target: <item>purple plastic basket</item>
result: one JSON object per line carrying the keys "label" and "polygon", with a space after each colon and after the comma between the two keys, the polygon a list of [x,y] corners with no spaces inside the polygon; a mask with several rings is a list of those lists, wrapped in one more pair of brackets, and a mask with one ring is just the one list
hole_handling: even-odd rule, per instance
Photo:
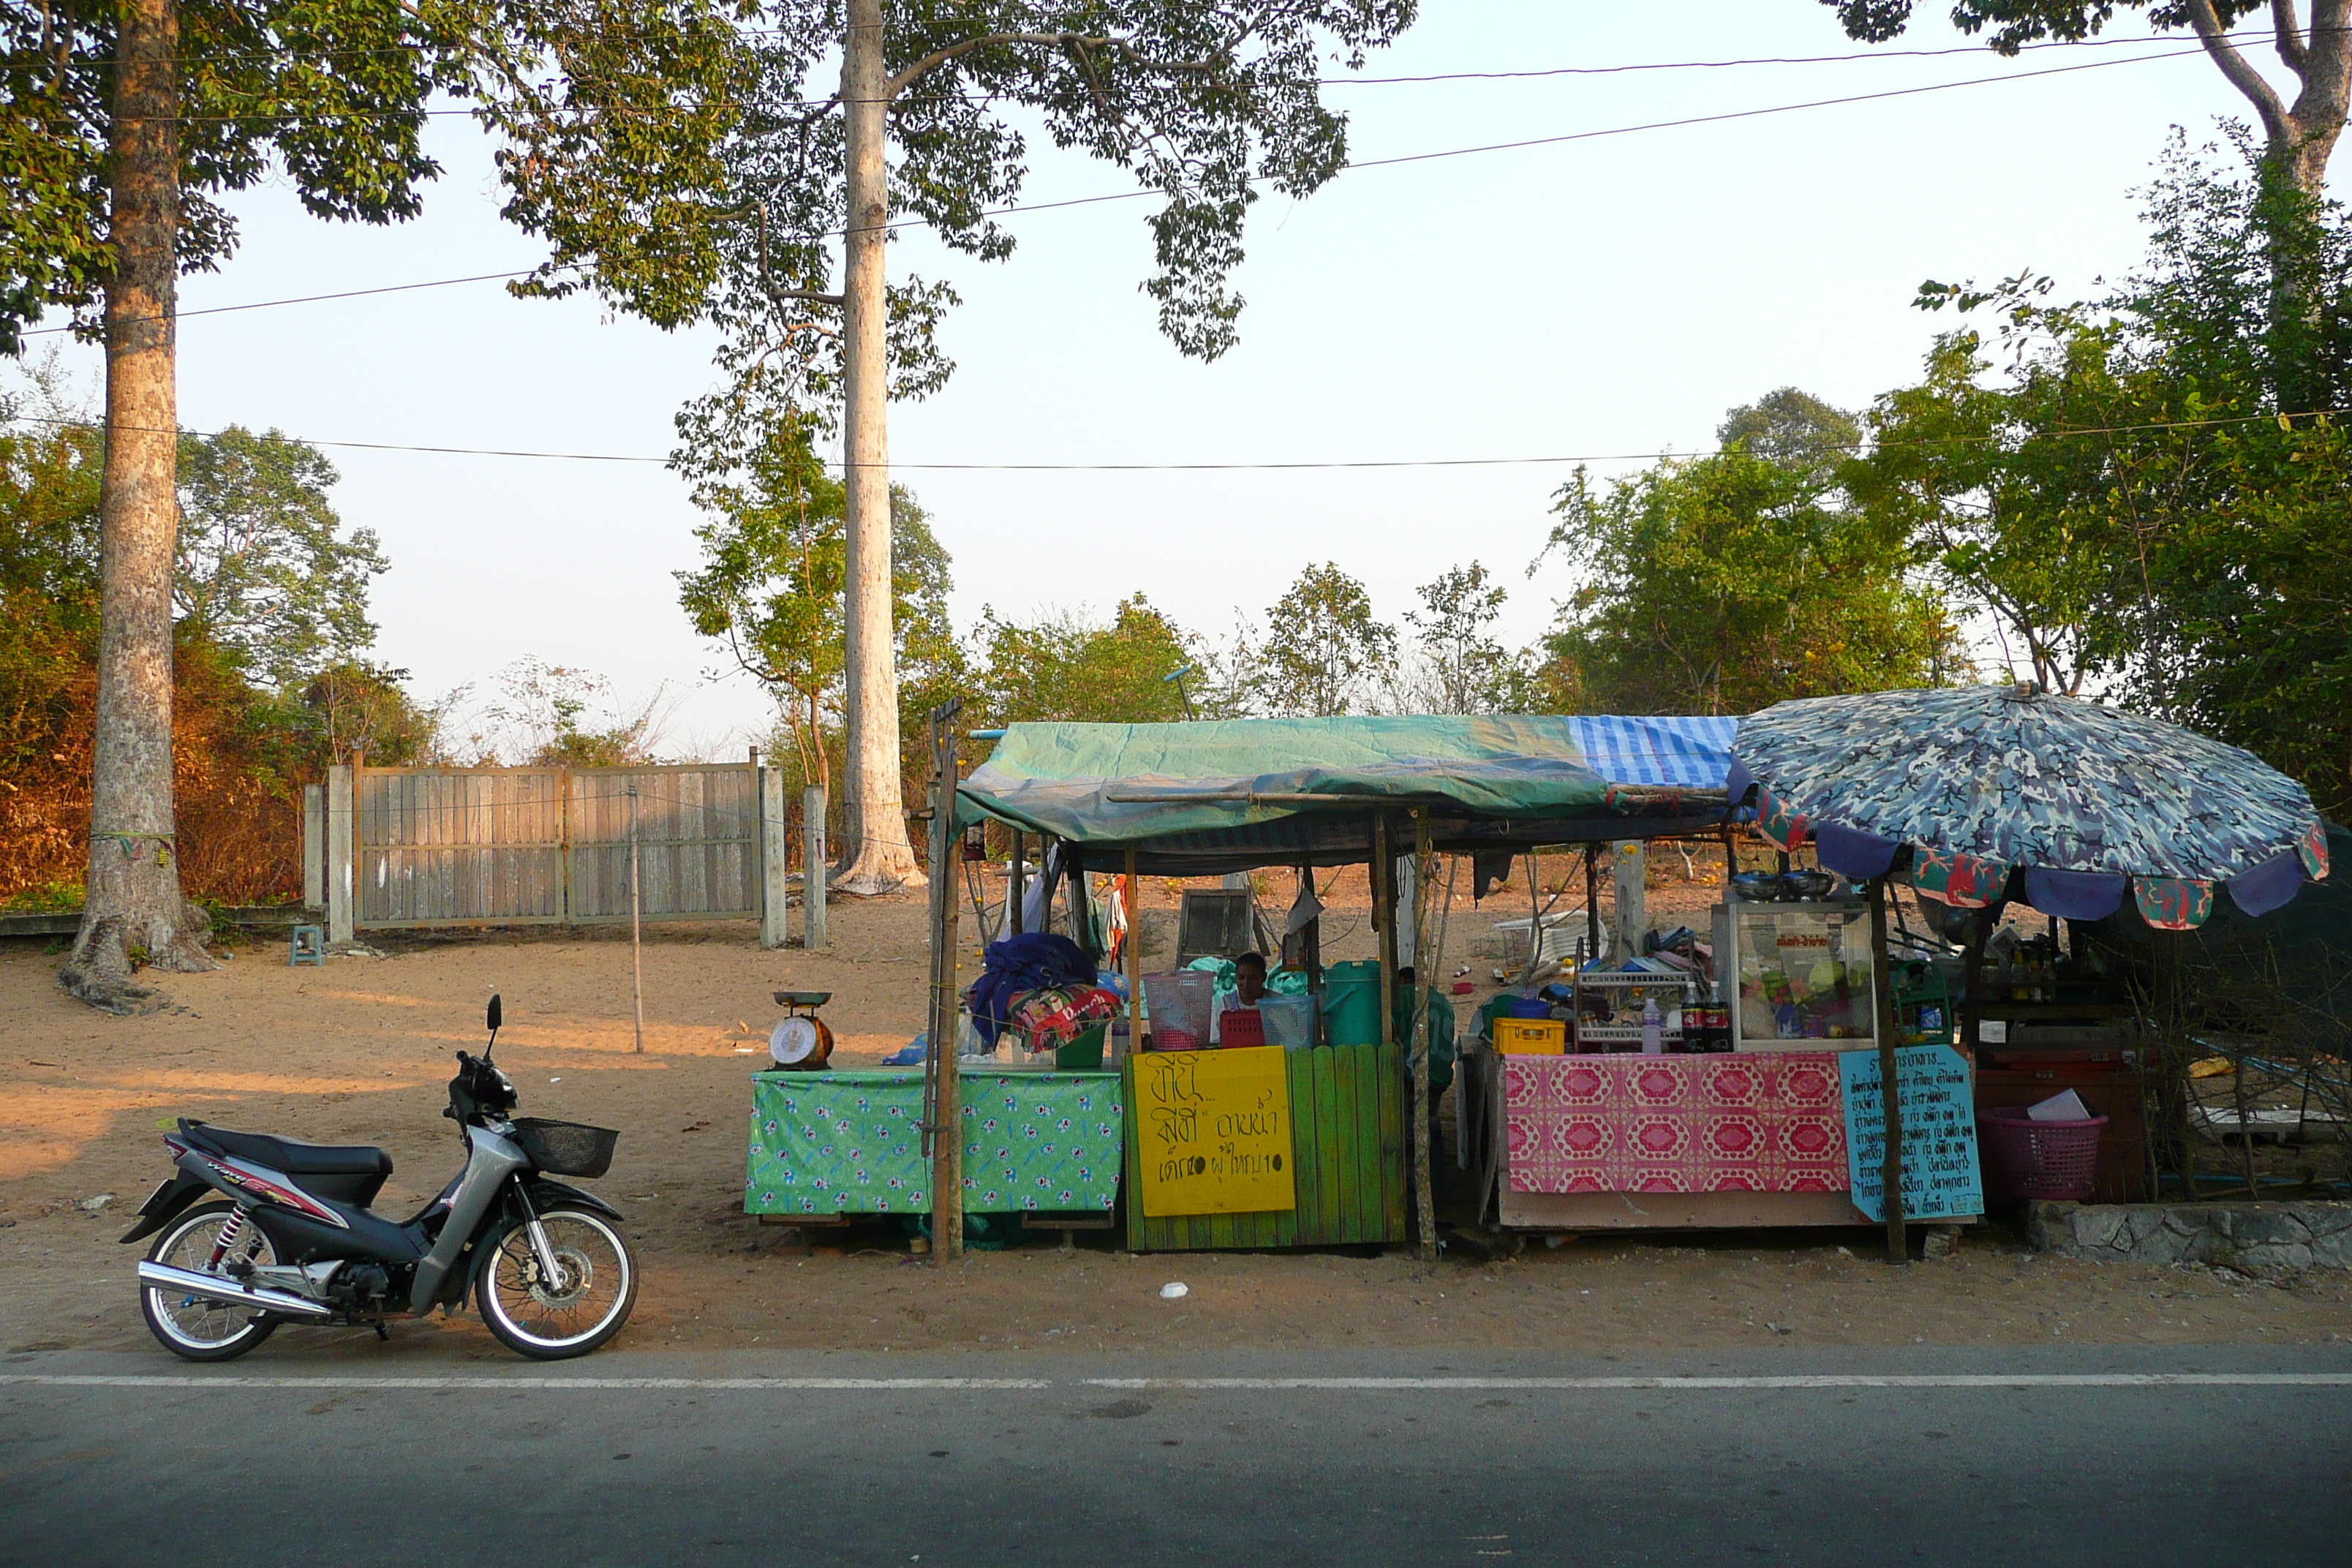
{"label": "purple plastic basket", "polygon": [[2103,1115],[2085,1120],[2033,1121],[2022,1106],[1979,1110],[1977,1118],[1987,1193],[1993,1196],[2078,1201],[2092,1194],[2099,1141],[2109,1119]]}

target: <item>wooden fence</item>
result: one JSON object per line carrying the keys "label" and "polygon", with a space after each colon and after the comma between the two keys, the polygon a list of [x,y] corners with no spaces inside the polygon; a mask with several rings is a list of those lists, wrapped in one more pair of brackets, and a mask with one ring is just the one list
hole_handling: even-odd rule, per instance
{"label": "wooden fence", "polygon": [[771,946],[782,942],[785,825],[781,775],[752,762],[589,769],[336,767],[306,802],[306,882],[326,907],[331,940],[345,941],[356,931],[444,926],[607,923],[630,918],[630,832],[633,810],[636,827],[639,899],[644,918],[659,921],[760,919]]}

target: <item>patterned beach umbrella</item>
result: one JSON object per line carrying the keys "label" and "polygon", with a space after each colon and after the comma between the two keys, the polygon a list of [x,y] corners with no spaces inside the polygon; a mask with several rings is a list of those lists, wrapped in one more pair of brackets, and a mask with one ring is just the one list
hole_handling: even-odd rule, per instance
{"label": "patterned beach umbrella", "polygon": [[2245,752],[2178,726],[2019,685],[1864,694],[1785,702],[1741,721],[1727,789],[1736,805],[1748,794],[1763,835],[1786,850],[1811,837],[1822,866],[1860,880],[1885,874],[1902,845],[1913,847],[1910,879],[1921,894],[1966,909],[2000,899],[2013,869],[2024,870],[2024,900],[2047,915],[2095,920],[2116,912],[2127,890],[2150,926],[2186,931],[2208,918],[2220,885],[2242,912],[2259,916],[2290,901],[2305,879],[2325,877],[2327,867],[2323,825],[2304,787]]}

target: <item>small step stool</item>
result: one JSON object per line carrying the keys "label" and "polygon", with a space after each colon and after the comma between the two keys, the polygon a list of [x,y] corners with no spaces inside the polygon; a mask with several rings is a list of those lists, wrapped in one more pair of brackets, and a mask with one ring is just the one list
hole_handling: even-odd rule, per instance
{"label": "small step stool", "polygon": [[323,967],[327,954],[326,927],[319,924],[298,924],[291,928],[289,945],[289,967],[306,963]]}

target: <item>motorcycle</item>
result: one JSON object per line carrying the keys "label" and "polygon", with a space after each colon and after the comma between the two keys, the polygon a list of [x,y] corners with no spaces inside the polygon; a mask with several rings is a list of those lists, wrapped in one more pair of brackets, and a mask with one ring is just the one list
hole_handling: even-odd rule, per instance
{"label": "motorcycle", "polygon": [[158,1236],[138,1272],[144,1321],[165,1348],[192,1362],[225,1361],[250,1352],[286,1321],[372,1326],[386,1340],[390,1321],[463,1309],[470,1295],[496,1339],[522,1356],[549,1361],[586,1354],[607,1342],[627,1321],[637,1289],[637,1269],[613,1205],[550,1176],[599,1177],[608,1169],[618,1133],[574,1123],[510,1117],[518,1099],[510,1079],[490,1060],[503,1016],[497,995],[486,1009],[489,1041],[479,1059],[460,1049],[443,1114],[459,1122],[467,1163],[415,1215],[395,1222],[370,1207],[394,1166],[379,1147],[317,1145],[266,1134],[236,1132],[183,1117],[164,1141],[178,1170],[148,1197],[123,1245]]}

